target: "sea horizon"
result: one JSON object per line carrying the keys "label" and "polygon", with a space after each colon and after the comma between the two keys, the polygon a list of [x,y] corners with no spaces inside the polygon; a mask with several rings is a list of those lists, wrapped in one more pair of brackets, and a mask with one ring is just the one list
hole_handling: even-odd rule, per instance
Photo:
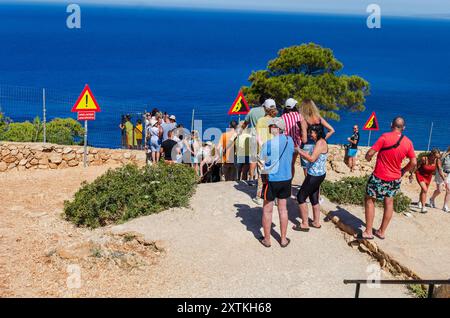
{"label": "sea horizon", "polygon": [[[60,10],[65,4],[27,5],[31,11],[18,10],[26,4],[0,4],[0,32],[5,44],[0,56],[0,86],[45,88],[56,95],[54,105],[48,105],[48,117],[75,117],[70,112],[70,99],[74,103],[84,84],[89,83],[102,108],[97,121],[92,123],[90,139],[94,146],[118,147],[120,140],[118,126],[121,114],[142,112],[156,107],[176,115],[189,128],[192,108],[205,127],[216,127],[225,129],[230,118],[227,113],[241,86],[248,85],[247,79],[251,72],[264,68],[269,60],[275,58],[278,50],[291,45],[313,42],[333,50],[336,58],[345,64],[342,74],[357,75],[367,79],[371,85],[371,95],[367,96],[366,111],[359,113],[339,112],[342,121],[332,123],[337,132],[329,142],[336,144],[345,144],[354,124],[363,125],[373,110],[377,113],[381,131],[372,133],[372,144],[381,133],[389,130],[389,122],[395,115],[405,115],[407,123],[407,133],[418,149],[427,149],[431,123],[434,127],[431,146],[445,148],[449,145],[450,129],[442,113],[449,109],[450,65],[446,55],[450,46],[444,36],[450,32],[449,20],[407,17],[383,17],[381,30],[370,30],[365,25],[366,17],[354,15],[270,12],[141,7],[100,7],[96,5],[82,5],[82,26],[80,30],[70,30],[65,27],[65,20],[68,14]],[[38,106],[20,102],[20,96],[7,96],[0,100],[0,105],[7,116],[15,120],[32,119],[33,115],[41,115]],[[367,145],[368,132],[362,132],[361,145]],[[87,49],[78,49],[83,42],[88,44]]]}

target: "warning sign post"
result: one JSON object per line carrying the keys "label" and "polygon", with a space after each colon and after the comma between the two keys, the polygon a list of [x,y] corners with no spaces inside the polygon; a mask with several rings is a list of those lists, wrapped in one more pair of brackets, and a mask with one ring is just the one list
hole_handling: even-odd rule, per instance
{"label": "warning sign post", "polygon": [[377,131],[379,130],[379,126],[377,118],[375,112],[372,112],[372,113],[369,118],[365,124],[363,128],[363,130],[368,130],[369,132],[368,143],[368,147],[370,147],[371,131]]}
{"label": "warning sign post", "polygon": [[95,120],[95,113],[100,112],[100,108],[92,92],[87,84],[86,84],[78,99],[73,106],[71,110],[73,112],[77,112],[77,120],[84,121],[84,131],[85,129],[84,136],[84,167],[87,167],[87,146],[88,126],[87,122],[90,120]]}

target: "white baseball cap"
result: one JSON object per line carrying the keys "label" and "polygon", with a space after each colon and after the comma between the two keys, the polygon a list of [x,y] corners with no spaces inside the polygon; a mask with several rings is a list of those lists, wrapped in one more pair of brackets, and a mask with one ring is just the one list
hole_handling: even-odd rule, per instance
{"label": "white baseball cap", "polygon": [[177,120],[176,119],[175,115],[171,115],[170,114],[169,119],[173,120]]}
{"label": "white baseball cap", "polygon": [[285,105],[286,108],[291,109],[295,107],[298,103],[297,100],[293,99],[294,98],[290,98],[286,100]]}
{"label": "white baseball cap", "polygon": [[262,106],[266,109],[274,109],[276,108],[276,104],[275,100],[271,99],[266,99],[263,104]]}

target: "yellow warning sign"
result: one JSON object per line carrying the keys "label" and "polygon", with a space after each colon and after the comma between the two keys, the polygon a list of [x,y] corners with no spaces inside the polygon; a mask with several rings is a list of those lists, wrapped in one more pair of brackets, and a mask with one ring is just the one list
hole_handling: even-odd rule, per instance
{"label": "yellow warning sign", "polygon": [[248,104],[242,92],[240,92],[228,112],[229,115],[244,115],[248,113],[250,111],[249,108]]}
{"label": "yellow warning sign", "polygon": [[93,94],[88,85],[86,85],[79,97],[78,99],[72,108],[72,112],[92,111],[99,112],[100,108]]}
{"label": "yellow warning sign", "polygon": [[378,131],[379,129],[378,121],[376,115],[374,111],[369,118],[366,123],[363,127],[363,130],[373,130]]}

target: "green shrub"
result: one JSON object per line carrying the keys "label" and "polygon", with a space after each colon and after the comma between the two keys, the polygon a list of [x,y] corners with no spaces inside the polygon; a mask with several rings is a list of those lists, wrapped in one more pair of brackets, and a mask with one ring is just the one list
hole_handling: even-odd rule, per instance
{"label": "green shrub", "polygon": [[[31,122],[27,121],[23,122],[12,122],[6,118],[4,118],[2,113],[0,113],[0,140],[18,142],[43,142],[43,124],[38,116]],[[55,118],[46,124],[46,136],[47,142],[58,144],[69,145],[78,144],[78,141],[84,136],[84,130],[79,122],[71,118]]]}
{"label": "green shrub", "polygon": [[197,182],[197,178],[193,169],[183,165],[169,165],[162,162],[156,165],[139,168],[133,165],[129,165],[113,170],[109,170],[90,184],[84,183],[76,193],[73,201],[64,201],[64,212],[65,218],[79,226],[86,226],[92,228],[125,221],[137,217],[157,213],[169,208],[187,206],[190,198],[194,193]]}
{"label": "green shrub", "polygon": [[[329,200],[338,204],[346,204],[363,205],[364,202],[366,186],[369,176],[363,177],[346,177],[338,181],[334,182],[326,180],[321,184],[321,193],[326,196]],[[411,202],[411,200],[400,191],[394,198],[394,210],[399,213],[407,211]],[[377,204],[381,206],[383,202],[377,200]]]}

